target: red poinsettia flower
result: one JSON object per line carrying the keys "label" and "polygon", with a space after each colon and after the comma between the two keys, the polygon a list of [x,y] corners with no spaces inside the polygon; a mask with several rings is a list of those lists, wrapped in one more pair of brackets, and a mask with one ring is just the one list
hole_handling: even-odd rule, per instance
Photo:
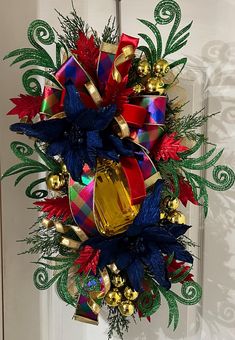
{"label": "red poinsettia flower", "polygon": [[194,196],[194,194],[191,186],[189,182],[182,177],[180,177],[179,182],[179,198],[183,205],[186,207],[188,201],[196,205],[198,205],[198,203]]}
{"label": "red poinsettia flower", "polygon": [[65,197],[59,197],[51,199],[46,199],[43,201],[36,202],[33,204],[39,207],[40,207],[42,212],[48,213],[47,216],[49,219],[53,217],[55,218],[59,218],[64,222],[68,219],[72,217],[71,214],[68,196],[63,196]]}
{"label": "red poinsettia flower", "polygon": [[173,133],[169,135],[165,134],[156,146],[155,150],[153,152],[154,155],[156,160],[159,161],[161,158],[164,162],[170,159],[176,160],[180,160],[180,155],[179,157],[178,153],[188,150],[188,147],[181,145],[181,141],[180,139],[176,139],[176,133]]}
{"label": "red poinsettia flower", "polygon": [[14,98],[10,99],[15,105],[15,107],[8,112],[7,115],[17,115],[21,119],[26,117],[29,122],[40,112],[43,98],[41,97],[43,96],[33,96],[20,94],[18,98]]}
{"label": "red poinsettia flower", "polygon": [[95,78],[96,76],[97,63],[99,54],[99,49],[96,45],[95,42],[94,37],[92,34],[89,39],[83,32],[79,32],[79,37],[77,41],[76,46],[77,48],[74,50],[72,50],[72,53],[76,54],[78,60],[82,65],[88,74]]}
{"label": "red poinsettia flower", "polygon": [[87,245],[80,251],[78,259],[73,263],[76,265],[80,265],[79,270],[78,268],[78,273],[82,273],[83,271],[86,275],[87,274],[91,271],[96,275],[97,267],[99,260],[100,250],[97,250]]}

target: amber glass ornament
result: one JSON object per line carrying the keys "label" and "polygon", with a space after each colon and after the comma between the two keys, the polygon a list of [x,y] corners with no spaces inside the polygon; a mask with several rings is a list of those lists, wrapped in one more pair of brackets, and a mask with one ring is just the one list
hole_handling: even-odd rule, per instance
{"label": "amber glass ornament", "polygon": [[66,182],[65,178],[63,174],[56,174],[50,173],[46,180],[46,183],[49,190],[58,191],[59,191],[65,186]]}
{"label": "amber glass ornament", "polygon": [[124,232],[132,222],[138,213],[139,211],[139,205],[132,205],[127,182],[125,175],[120,164],[109,160],[99,160],[97,166],[97,170],[95,178],[94,203],[94,217],[97,228],[100,233],[106,236],[112,236]]}
{"label": "amber glass ornament", "polygon": [[110,290],[107,294],[106,293],[105,300],[108,306],[115,307],[116,307],[121,303],[122,295],[117,289],[112,289],[114,290]]}
{"label": "amber glass ornament", "polygon": [[126,280],[119,275],[116,276],[115,275],[112,279],[112,282],[114,286],[118,288],[123,287],[126,281]]}
{"label": "amber glass ornament", "polygon": [[127,300],[128,301],[122,301],[118,306],[118,308],[120,312],[122,315],[127,317],[133,315],[135,310],[135,308],[132,302]]}
{"label": "amber glass ornament", "polygon": [[124,296],[128,299],[126,300],[130,300],[133,301],[137,299],[139,294],[138,292],[134,290],[129,287],[125,287],[124,294]]}
{"label": "amber glass ornament", "polygon": [[186,219],[184,214],[183,214],[179,211],[174,211],[172,212],[168,215],[169,222],[170,221],[172,223],[184,224],[186,223]]}

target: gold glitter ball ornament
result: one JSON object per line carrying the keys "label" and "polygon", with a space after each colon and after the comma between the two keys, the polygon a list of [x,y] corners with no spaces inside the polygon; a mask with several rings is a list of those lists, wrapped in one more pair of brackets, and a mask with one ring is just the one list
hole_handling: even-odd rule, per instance
{"label": "gold glitter ball ornament", "polygon": [[174,211],[168,215],[168,220],[172,223],[185,224],[186,222],[186,220],[185,215],[178,211]]}
{"label": "gold glitter ball ornament", "polygon": [[134,301],[135,300],[138,298],[139,294],[137,291],[131,289],[130,287],[126,287],[124,291],[124,295],[127,299],[128,300]]}
{"label": "gold glitter ball ornament", "polygon": [[153,67],[154,74],[158,77],[163,77],[169,72],[170,68],[169,63],[164,59],[161,59],[157,60]]}
{"label": "gold glitter ball ornament", "polygon": [[112,282],[114,286],[118,288],[123,287],[126,281],[126,280],[119,275],[116,276],[115,275],[112,279]]}
{"label": "gold glitter ball ornament", "polygon": [[123,301],[119,304],[118,308],[119,310],[122,315],[127,317],[133,315],[135,310],[135,308],[132,302],[130,301]]}
{"label": "gold glitter ball ornament", "polygon": [[110,290],[107,294],[106,293],[105,300],[108,306],[112,307],[116,307],[121,303],[122,295],[118,290],[119,289],[112,289],[114,290]]}
{"label": "gold glitter ball ornament", "polygon": [[46,180],[46,184],[49,190],[58,191],[59,191],[65,186],[66,182],[66,181],[63,174],[56,174],[50,173]]}
{"label": "gold glitter ball ornament", "polygon": [[137,67],[137,72],[140,77],[144,77],[150,74],[151,70],[151,67],[149,63],[146,59],[144,59],[140,61]]}
{"label": "gold glitter ball ornament", "polygon": [[164,84],[163,80],[160,78],[154,77],[150,77],[147,82],[146,87],[147,92],[151,93],[152,94],[157,94],[161,95],[164,94],[165,91]]}

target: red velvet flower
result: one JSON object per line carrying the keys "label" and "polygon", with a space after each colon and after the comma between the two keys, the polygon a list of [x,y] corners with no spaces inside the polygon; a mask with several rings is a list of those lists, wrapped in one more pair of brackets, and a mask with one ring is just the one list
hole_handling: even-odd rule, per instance
{"label": "red velvet flower", "polygon": [[83,271],[86,275],[87,274],[91,271],[96,275],[97,267],[99,260],[100,250],[93,249],[93,248],[89,246],[86,246],[80,251],[78,259],[73,263],[76,265],[80,265],[79,270],[78,268],[78,273],[82,273]]}
{"label": "red velvet flower", "polygon": [[170,159],[176,160],[180,160],[180,155],[179,157],[178,153],[188,150],[188,147],[181,145],[181,140],[179,139],[175,139],[177,133],[173,133],[169,135],[165,134],[160,141],[156,146],[156,148],[153,152],[154,155],[156,160],[159,161],[161,158],[164,162]]}

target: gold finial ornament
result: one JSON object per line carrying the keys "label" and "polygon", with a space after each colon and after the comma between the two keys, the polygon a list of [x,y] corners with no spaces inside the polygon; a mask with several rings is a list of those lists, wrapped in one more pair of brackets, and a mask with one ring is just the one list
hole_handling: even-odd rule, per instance
{"label": "gold finial ornament", "polygon": [[119,289],[112,289],[114,290],[110,290],[107,294],[106,293],[105,300],[108,306],[115,307],[116,307],[121,303],[122,295],[118,290]]}
{"label": "gold finial ornament", "polygon": [[132,302],[130,301],[122,301],[118,306],[118,308],[120,312],[122,315],[127,317],[133,315],[135,310],[135,308]]}
{"label": "gold finial ornament", "polygon": [[64,175],[60,173],[61,174],[56,174],[50,173],[52,174],[49,174],[46,180],[46,184],[49,190],[58,191],[59,191],[65,186],[66,182]]}
{"label": "gold finial ornament", "polygon": [[128,300],[134,301],[135,300],[138,298],[139,294],[137,291],[131,289],[130,287],[126,287],[124,291],[124,295],[127,299]]}
{"label": "gold finial ornament", "polygon": [[153,67],[153,71],[157,78],[158,77],[163,77],[169,72],[170,68],[169,63],[164,59],[158,59],[154,65]]}
{"label": "gold finial ornament", "polygon": [[174,211],[172,212],[168,215],[169,222],[170,221],[172,223],[184,224],[186,223],[186,219],[184,214],[183,214],[179,211]]}
{"label": "gold finial ornament", "polygon": [[123,287],[126,281],[126,280],[119,275],[116,276],[115,276],[112,278],[112,282],[115,287],[118,288]]}
{"label": "gold finial ornament", "polygon": [[165,91],[164,84],[162,78],[154,77],[150,77],[147,82],[146,87],[147,92],[151,93],[152,95],[153,93],[156,94],[163,95]]}
{"label": "gold finial ornament", "polygon": [[141,78],[146,76],[150,75],[151,69],[151,67],[149,63],[146,59],[144,59],[140,61],[137,67],[137,72],[138,74]]}

